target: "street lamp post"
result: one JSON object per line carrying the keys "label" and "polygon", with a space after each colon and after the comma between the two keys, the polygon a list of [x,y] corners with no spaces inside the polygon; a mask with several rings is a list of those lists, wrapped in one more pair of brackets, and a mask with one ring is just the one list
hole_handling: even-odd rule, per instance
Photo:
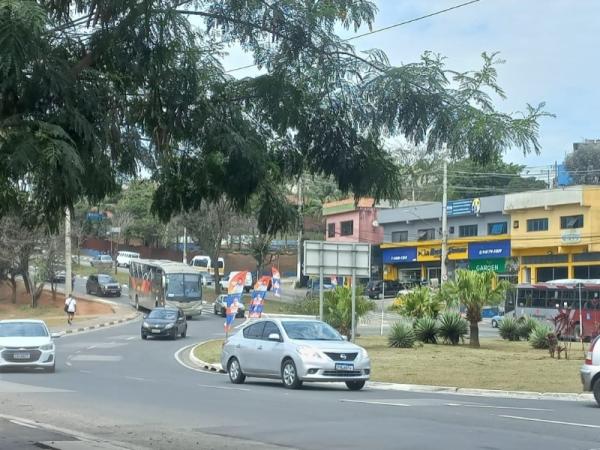
{"label": "street lamp post", "polygon": [[580,281],[577,285],[579,293],[579,322],[580,336],[580,340],[583,350],[583,330],[582,309],[582,287],[583,285]]}

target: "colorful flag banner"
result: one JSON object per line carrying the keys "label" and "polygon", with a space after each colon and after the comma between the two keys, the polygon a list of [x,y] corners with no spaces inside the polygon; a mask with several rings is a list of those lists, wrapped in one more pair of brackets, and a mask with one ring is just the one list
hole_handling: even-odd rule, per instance
{"label": "colorful flag banner", "polygon": [[239,304],[242,296],[247,274],[246,270],[238,273],[229,280],[227,302],[225,331],[229,332],[239,308]]}
{"label": "colorful flag banner", "polygon": [[260,318],[262,314],[264,305],[264,300],[267,292],[268,286],[271,281],[271,277],[267,276],[262,276],[256,283],[252,295],[252,299],[249,311],[249,318]]}
{"label": "colorful flag banner", "polygon": [[274,267],[272,267],[272,291],[275,297],[280,297],[281,295],[281,285],[280,272]]}

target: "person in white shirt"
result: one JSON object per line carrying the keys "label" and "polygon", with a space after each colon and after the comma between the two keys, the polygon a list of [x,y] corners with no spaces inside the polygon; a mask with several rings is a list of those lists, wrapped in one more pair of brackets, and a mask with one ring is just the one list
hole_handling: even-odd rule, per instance
{"label": "person in white shirt", "polygon": [[77,303],[76,299],[71,295],[73,294],[69,294],[66,298],[65,301],[65,305],[64,309],[67,314],[68,318],[68,324],[71,325],[76,311],[76,307]]}

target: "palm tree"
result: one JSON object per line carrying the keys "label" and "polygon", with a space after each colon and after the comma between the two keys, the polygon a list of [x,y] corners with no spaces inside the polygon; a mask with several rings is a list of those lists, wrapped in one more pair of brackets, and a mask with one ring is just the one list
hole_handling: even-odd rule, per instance
{"label": "palm tree", "polygon": [[480,347],[478,323],[482,319],[481,314],[483,307],[487,305],[497,305],[503,301],[505,292],[508,286],[506,282],[498,280],[495,272],[481,272],[466,270],[458,270],[456,276],[456,281],[447,282],[444,290],[446,294],[448,304],[460,305],[465,307],[467,319],[470,324],[470,347]]}

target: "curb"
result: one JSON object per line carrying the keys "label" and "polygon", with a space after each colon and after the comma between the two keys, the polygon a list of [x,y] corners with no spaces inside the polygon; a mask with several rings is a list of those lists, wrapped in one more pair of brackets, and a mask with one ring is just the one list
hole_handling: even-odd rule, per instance
{"label": "curb", "polygon": [[88,331],[101,328],[105,328],[125,323],[139,318],[141,314],[138,313],[132,316],[128,316],[124,318],[120,319],[116,319],[106,322],[97,324],[90,326],[84,327],[80,327],[76,329],[69,329],[58,332],[62,335],[70,335]]}
{"label": "curb", "polygon": [[[593,394],[589,393],[562,393],[523,391],[508,391],[487,389],[467,388],[463,388],[448,386],[422,385],[406,384],[369,381],[367,385],[370,389],[384,391],[393,391],[448,394],[455,395],[518,399],[549,400],[587,402],[594,402]],[[219,340],[220,339],[212,339],[195,344],[190,350],[190,360],[195,364],[206,370],[219,373],[227,373],[220,364],[212,364],[201,360],[194,355],[194,349],[202,345]]]}
{"label": "curb", "polygon": [[213,372],[222,373],[226,373],[226,371],[222,368],[221,364],[216,364],[208,363],[198,358],[194,355],[194,349],[202,345],[212,342],[218,341],[221,339],[212,339],[205,341],[201,342],[195,345],[190,349],[189,356],[191,361],[195,364],[206,370]]}

